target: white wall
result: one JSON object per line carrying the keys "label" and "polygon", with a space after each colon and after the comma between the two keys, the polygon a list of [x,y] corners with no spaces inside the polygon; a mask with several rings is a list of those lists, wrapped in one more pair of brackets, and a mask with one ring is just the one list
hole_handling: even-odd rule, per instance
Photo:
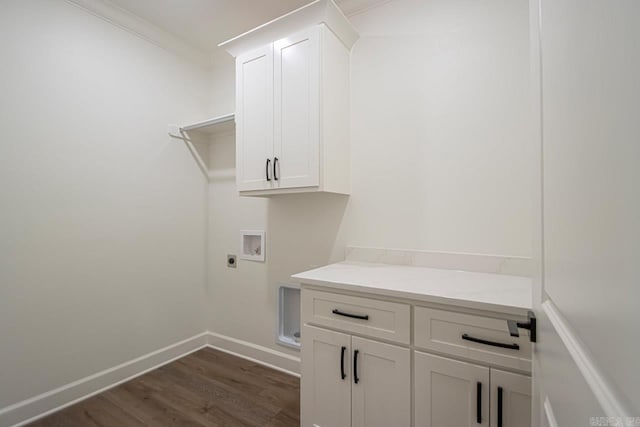
{"label": "white wall", "polygon": [[640,372],[637,355],[640,347],[636,338],[640,314],[638,310],[640,267],[637,261],[640,250],[640,203],[638,197],[640,146],[638,139],[640,124],[637,113],[640,105],[640,52],[637,41],[640,37],[640,3],[632,0],[615,2],[558,0],[539,0],[532,3],[539,8],[541,25],[534,27],[542,58],[538,76],[542,89],[538,142],[540,151],[543,194],[540,237],[543,243],[536,255],[545,268],[534,285],[540,341],[534,352],[534,378],[540,393],[533,396],[541,401],[548,398],[558,425],[594,424],[594,417],[611,417],[610,425],[634,424],[640,411]]}
{"label": "white wall", "polygon": [[[61,0],[1,1],[0,112],[0,222],[0,409],[209,329],[251,343],[292,353],[274,344],[277,285],[293,273],[343,258],[345,244],[530,256],[530,180],[527,137],[528,23],[526,0],[395,0],[352,18],[362,37],[354,47],[352,62],[352,195],[348,197],[321,194],[291,195],[266,199],[237,197],[233,176],[216,178],[208,187],[183,143],[167,138],[166,125],[205,117],[209,107],[221,114],[234,110],[233,59],[219,64],[213,76],[179,57]],[[240,262],[236,270],[225,268],[225,253],[238,253],[239,229],[267,229],[267,263]],[[210,163],[217,172],[235,167],[233,136],[225,136],[211,147]],[[205,250],[208,237],[209,283],[205,282]]]}
{"label": "white wall", "polygon": [[[529,53],[528,2],[524,0],[395,0],[351,18],[361,35],[352,52],[351,165],[353,193],[349,198],[322,194],[280,196],[268,199],[238,198],[233,178],[215,180],[210,186],[210,287],[209,328],[213,331],[275,349],[284,349],[274,344],[276,303],[275,286],[293,273],[343,258],[345,244],[368,246],[526,256],[531,256],[532,150],[527,127],[529,116]],[[242,229],[267,229],[267,263],[240,262],[236,271],[225,267],[225,253],[238,253],[238,232]],[[233,110],[234,64],[231,58],[215,70],[215,108],[220,114]],[[212,145],[210,161],[215,171],[234,167],[233,140],[227,136]]]}
{"label": "white wall", "polygon": [[0,408],[7,406],[205,331],[205,201],[206,183],[183,143],[167,138],[167,124],[196,119],[206,114],[210,97],[209,73],[164,50],[63,0],[3,0],[0,4],[0,95],[0,335]]}
{"label": "white wall", "polygon": [[528,120],[528,2],[523,0],[438,0],[396,0],[351,19],[362,35],[353,51],[352,74],[352,169],[353,191],[348,242],[353,244],[449,251],[530,256],[531,250],[531,195],[530,150],[526,132]]}

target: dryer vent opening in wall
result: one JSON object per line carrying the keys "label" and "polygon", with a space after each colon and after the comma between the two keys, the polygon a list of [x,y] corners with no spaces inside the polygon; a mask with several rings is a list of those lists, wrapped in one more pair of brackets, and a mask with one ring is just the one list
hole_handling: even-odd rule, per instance
{"label": "dryer vent opening in wall", "polygon": [[246,260],[260,261],[265,262],[265,231],[247,230],[241,230],[240,243],[240,258]]}
{"label": "dryer vent opening in wall", "polygon": [[278,288],[278,309],[277,330],[276,343],[296,349],[300,348],[301,329],[300,314],[300,290],[299,285],[293,284],[280,284]]}

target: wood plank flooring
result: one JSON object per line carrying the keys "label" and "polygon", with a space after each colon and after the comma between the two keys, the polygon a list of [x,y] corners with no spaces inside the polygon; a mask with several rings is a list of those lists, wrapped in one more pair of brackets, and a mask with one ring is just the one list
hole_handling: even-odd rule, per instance
{"label": "wood plank flooring", "polygon": [[208,348],[201,350],[63,410],[30,424],[29,427],[81,427],[176,426],[240,426],[285,427],[299,426],[299,379],[240,358]]}

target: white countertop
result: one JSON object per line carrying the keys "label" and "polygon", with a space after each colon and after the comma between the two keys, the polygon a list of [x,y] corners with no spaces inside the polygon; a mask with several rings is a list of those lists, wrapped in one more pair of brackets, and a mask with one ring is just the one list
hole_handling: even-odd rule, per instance
{"label": "white countertop", "polygon": [[527,310],[531,309],[532,299],[532,284],[530,278],[500,274],[481,273],[411,266],[345,261],[293,275],[292,279],[300,283],[335,289],[340,289],[415,300],[520,315],[526,315]]}

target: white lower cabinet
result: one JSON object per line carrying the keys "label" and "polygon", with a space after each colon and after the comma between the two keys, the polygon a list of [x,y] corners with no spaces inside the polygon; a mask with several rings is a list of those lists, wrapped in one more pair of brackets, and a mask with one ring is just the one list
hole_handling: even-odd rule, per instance
{"label": "white lower cabinet", "polygon": [[[530,372],[531,347],[527,335],[521,339],[506,332],[508,317],[498,317],[494,314],[471,313],[412,305],[411,301],[390,301],[363,294],[349,295],[306,287],[303,283],[301,299],[302,338],[301,355],[301,427],[531,427],[531,380],[529,376],[501,370],[505,368],[520,372]],[[441,356],[421,351],[439,352]]]}
{"label": "white lower cabinet", "polygon": [[420,352],[416,351],[414,364],[415,386],[415,427],[463,427],[480,426],[503,427],[531,427],[531,382],[530,377]]}
{"label": "white lower cabinet", "polygon": [[415,393],[415,427],[454,427],[489,426],[489,399],[490,369],[486,367],[415,351],[414,359]]}
{"label": "white lower cabinet", "polygon": [[302,383],[301,410],[302,426],[311,427],[386,427],[390,426],[403,427],[410,427],[410,349],[305,325],[303,331],[301,379]]}
{"label": "white lower cabinet", "polygon": [[491,369],[491,427],[531,427],[531,378],[527,376],[503,371],[495,369]]}
{"label": "white lower cabinet", "polygon": [[304,326],[302,332],[303,344],[301,348],[301,411],[302,426],[337,427],[349,426],[351,422],[351,365],[350,361],[351,347],[351,336],[346,334],[326,330],[314,327]]}
{"label": "white lower cabinet", "polygon": [[367,339],[352,337],[353,366],[352,399],[352,427],[386,427],[393,426],[397,427],[410,426],[410,349],[382,343]]}

